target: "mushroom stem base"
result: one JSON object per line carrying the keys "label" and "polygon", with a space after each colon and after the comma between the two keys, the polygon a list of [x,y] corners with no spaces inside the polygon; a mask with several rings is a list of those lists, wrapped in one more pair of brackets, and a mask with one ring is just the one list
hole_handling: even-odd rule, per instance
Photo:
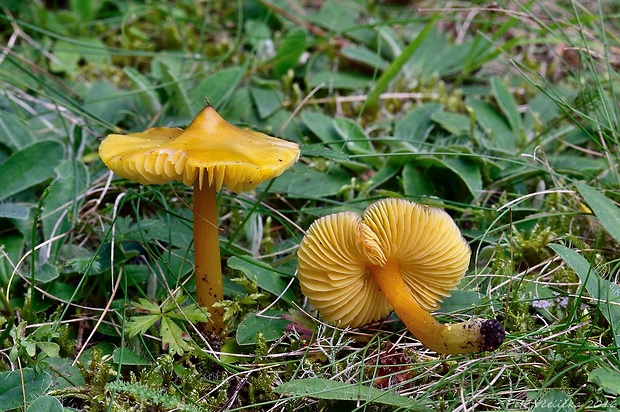
{"label": "mushroom stem base", "polygon": [[370,267],[371,273],[385,295],[393,309],[399,317],[416,338],[428,348],[440,354],[460,354],[492,350],[500,346],[504,339],[504,330],[497,320],[483,320],[479,319],[462,323],[450,324],[442,324],[438,322],[425,310],[421,307],[410,292],[401,275],[398,265],[394,262],[388,260],[384,266],[374,265]]}
{"label": "mushroom stem base", "polygon": [[220,251],[217,206],[217,193],[214,185],[203,184],[201,188],[197,182],[194,187],[194,202],[193,209],[194,231],[194,252],[196,291],[197,301],[199,305],[207,308],[211,316],[205,327],[205,331],[218,335],[224,331],[223,308],[213,308],[213,304],[223,299],[223,290]]}

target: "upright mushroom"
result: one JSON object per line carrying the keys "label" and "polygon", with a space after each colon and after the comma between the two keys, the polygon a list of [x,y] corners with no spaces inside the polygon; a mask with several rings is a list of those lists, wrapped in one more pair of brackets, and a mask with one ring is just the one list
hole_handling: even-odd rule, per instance
{"label": "upright mushroom", "polygon": [[504,341],[504,331],[499,321],[477,319],[457,324],[442,324],[435,320],[429,312],[438,308],[441,302],[460,282],[469,264],[470,249],[454,222],[445,211],[400,199],[383,199],[372,204],[366,209],[363,218],[354,212],[343,212],[322,217],[311,225],[298,250],[298,276],[303,293],[327,321],[355,327],[383,318],[393,309],[417,339],[430,349],[443,354],[458,354],[496,349]]}
{"label": "upright mushroom", "polygon": [[279,139],[257,132],[240,129],[226,122],[209,103],[184,131],[179,128],[157,127],[141,132],[124,135],[112,134],[103,140],[99,148],[99,155],[108,168],[118,175],[143,184],[162,184],[175,180],[194,186],[193,216],[194,220],[194,253],[197,302],[208,309],[211,314],[211,320],[206,327],[207,331],[218,334],[224,329],[221,309],[214,308],[213,304],[223,298],[222,274],[220,256],[217,205],[217,193],[224,185],[236,193],[252,190],[263,182],[278,176],[295,163],[299,159],[300,150],[297,144]]}

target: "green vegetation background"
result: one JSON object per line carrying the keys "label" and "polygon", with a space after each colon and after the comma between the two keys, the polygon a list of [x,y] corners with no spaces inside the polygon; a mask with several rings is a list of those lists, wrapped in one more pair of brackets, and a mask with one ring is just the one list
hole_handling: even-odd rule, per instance
{"label": "green vegetation background", "polygon": [[[327,0],[172,1],[60,0],[17,2],[0,2],[0,411],[345,410],[618,410],[620,406],[620,290],[618,284],[620,228],[617,69],[620,64],[618,2],[538,1],[470,2]],[[301,295],[295,275],[295,250],[309,224],[318,217],[341,210],[361,211],[372,201],[389,195],[448,209],[472,247],[472,265],[459,289],[443,303],[439,319],[452,322],[472,315],[500,319],[508,333],[505,344],[495,353],[441,357],[421,346],[395,317],[354,331],[323,324]],[[98,142],[107,134],[140,131],[153,126],[185,126],[203,106],[205,96],[227,121],[301,143],[303,156],[294,168],[253,192],[235,196],[224,190],[219,197],[226,281],[224,306],[232,330],[222,342],[205,339],[196,325],[205,316],[193,303],[191,189],[178,184],[142,186],[113,176],[97,157]]]}

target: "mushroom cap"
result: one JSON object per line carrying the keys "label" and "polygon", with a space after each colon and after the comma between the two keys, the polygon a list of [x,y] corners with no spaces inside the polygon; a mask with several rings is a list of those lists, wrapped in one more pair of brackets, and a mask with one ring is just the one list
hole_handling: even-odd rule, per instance
{"label": "mushroom cap", "polygon": [[99,148],[99,155],[108,168],[118,175],[143,184],[162,184],[175,180],[181,181],[188,185],[198,183],[201,188],[204,181],[220,190],[223,184],[235,193],[251,190],[263,182],[281,174],[298,160],[300,153],[299,146],[295,143],[272,137],[262,133],[241,129],[225,121],[212,106],[207,105],[184,131],[178,128],[157,127],[141,132],[124,135],[112,134],[103,140]]}
{"label": "mushroom cap", "polygon": [[298,276],[302,291],[327,322],[339,321],[342,326],[359,326],[385,317],[392,309],[370,272],[373,266],[382,266],[389,261],[396,263],[410,292],[421,307],[428,311],[436,310],[442,301],[460,282],[469,264],[471,250],[455,223],[445,211],[401,199],[383,199],[372,204],[365,210],[363,219],[356,213],[344,212],[326,216],[317,220],[311,225],[298,250]]}

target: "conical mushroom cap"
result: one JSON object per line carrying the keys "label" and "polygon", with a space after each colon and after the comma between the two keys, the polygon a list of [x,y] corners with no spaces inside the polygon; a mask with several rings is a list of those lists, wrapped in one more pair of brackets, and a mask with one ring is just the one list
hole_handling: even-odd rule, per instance
{"label": "conical mushroom cap", "polygon": [[174,180],[183,181],[187,186],[195,183],[213,185],[219,190],[224,185],[236,193],[251,190],[263,182],[279,175],[294,164],[299,158],[300,150],[297,144],[272,137],[262,133],[241,129],[225,121],[209,104],[199,114],[186,129],[158,127],[149,129],[143,132],[124,135],[112,134],[102,141],[99,150],[99,155],[108,168],[118,175],[143,184],[163,184]]}
{"label": "conical mushroom cap", "polygon": [[332,322],[339,321],[344,326],[359,326],[386,316],[391,309],[387,300],[380,290],[370,271],[373,266],[383,266],[388,260],[396,263],[412,295],[423,308],[430,311],[438,308],[441,302],[460,282],[469,264],[470,250],[450,216],[442,210],[428,207],[400,199],[384,199],[369,205],[364,214],[364,220],[357,214],[350,212],[337,213],[318,219],[311,225],[298,250],[298,276],[302,291],[326,320]]}

